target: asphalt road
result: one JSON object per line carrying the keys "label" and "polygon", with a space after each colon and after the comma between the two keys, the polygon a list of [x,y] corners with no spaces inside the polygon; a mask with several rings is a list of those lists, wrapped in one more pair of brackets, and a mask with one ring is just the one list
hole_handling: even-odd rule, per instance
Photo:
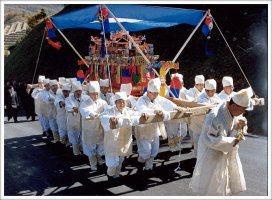
{"label": "asphalt road", "polygon": [[[162,141],[159,155],[155,158],[155,166],[154,173],[148,174],[141,171],[142,166],[137,161],[136,146],[134,146],[135,153],[129,158],[125,160],[122,175],[117,181],[111,182],[107,181],[106,170],[105,165],[100,166],[97,172],[91,172],[88,163],[87,157],[83,156],[78,160],[73,158],[71,148],[66,148],[61,145],[46,142],[46,139],[41,137],[41,130],[38,121],[26,121],[24,117],[19,117],[20,123],[7,122],[5,117],[4,132],[4,196],[97,196],[113,196],[117,195],[138,196],[179,196],[183,198],[186,196],[195,196],[188,187],[196,161],[191,146],[189,138],[185,138],[182,143],[183,149],[180,156],[178,152],[170,152],[166,143]],[[240,144],[240,156],[243,167],[247,185],[247,191],[241,193],[236,196],[254,196],[258,199],[268,195],[268,141],[267,137],[247,136],[245,141]],[[178,166],[180,159],[180,169],[174,171]]]}

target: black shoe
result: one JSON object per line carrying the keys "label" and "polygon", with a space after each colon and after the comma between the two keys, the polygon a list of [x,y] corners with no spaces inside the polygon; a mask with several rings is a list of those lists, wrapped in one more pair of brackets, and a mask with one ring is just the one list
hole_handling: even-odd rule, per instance
{"label": "black shoe", "polygon": [[42,135],[44,137],[46,137],[46,132],[43,132]]}
{"label": "black shoe", "polygon": [[28,114],[26,117],[27,121],[30,117]]}
{"label": "black shoe", "polygon": [[32,116],[32,121],[35,121],[35,116]]}

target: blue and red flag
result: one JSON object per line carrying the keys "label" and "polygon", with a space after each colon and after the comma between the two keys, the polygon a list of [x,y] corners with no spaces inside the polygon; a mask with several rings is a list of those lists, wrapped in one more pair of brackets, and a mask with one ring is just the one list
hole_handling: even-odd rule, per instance
{"label": "blue and red flag", "polygon": [[46,39],[48,43],[49,44],[53,47],[59,50],[62,47],[60,42],[57,40],[57,36],[55,32],[54,27],[52,23],[48,18],[46,21]]}
{"label": "blue and red flag", "polygon": [[202,32],[206,37],[205,48],[205,52],[206,56],[210,57],[213,56],[213,52],[208,49],[208,47],[209,41],[211,37],[210,34],[211,36],[211,31],[213,28],[213,22],[212,17],[208,15],[205,20],[205,22],[202,27]]}

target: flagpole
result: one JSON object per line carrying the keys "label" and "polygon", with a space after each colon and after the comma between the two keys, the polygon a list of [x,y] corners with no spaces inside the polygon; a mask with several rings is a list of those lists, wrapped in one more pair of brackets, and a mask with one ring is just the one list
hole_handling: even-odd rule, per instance
{"label": "flagpole", "polygon": [[36,64],[33,77],[32,80],[32,85],[34,83],[34,79],[36,74],[36,72],[38,65],[41,51],[43,42],[44,40],[44,38],[46,30],[44,30],[41,43],[39,51],[37,61],[36,59]]}
{"label": "flagpole", "polygon": [[[172,63],[175,63],[177,59],[180,55],[184,49],[191,39],[193,35],[194,35],[196,31],[199,27],[208,14],[210,14],[210,10],[207,10],[205,14],[194,29],[187,39],[182,46],[172,61]],[[169,72],[170,68],[167,69],[165,74],[167,74]]]}
{"label": "flagpole", "polygon": [[[105,32],[104,21],[101,21],[101,25],[103,30],[104,46],[104,47],[106,51],[106,59],[108,72],[109,80],[110,87],[111,93],[113,93],[112,86],[111,78],[110,76],[111,74],[109,66],[108,53],[106,41]],[[102,7],[100,4],[100,7],[101,19],[104,20],[103,17],[102,11]],[[101,40],[102,42],[102,37]],[[101,45],[102,47],[102,44]]]}

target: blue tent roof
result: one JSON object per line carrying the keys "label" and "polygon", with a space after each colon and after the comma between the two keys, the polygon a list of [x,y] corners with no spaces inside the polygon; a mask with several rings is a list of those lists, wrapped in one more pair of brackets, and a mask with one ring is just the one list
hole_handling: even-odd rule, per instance
{"label": "blue tent roof", "polygon": [[[169,27],[181,24],[187,24],[195,26],[200,20],[204,16],[205,11],[201,10],[197,10],[174,8],[154,6],[136,5],[113,4],[109,4],[108,7],[125,28],[129,31],[139,31],[147,29],[165,27]],[[98,20],[97,15],[100,5],[93,5],[91,6],[51,17],[54,23],[58,29],[81,28],[85,28],[96,29],[100,30],[101,28],[100,22]],[[122,30],[120,28],[113,18],[112,19],[110,13],[109,15],[110,31]]]}

